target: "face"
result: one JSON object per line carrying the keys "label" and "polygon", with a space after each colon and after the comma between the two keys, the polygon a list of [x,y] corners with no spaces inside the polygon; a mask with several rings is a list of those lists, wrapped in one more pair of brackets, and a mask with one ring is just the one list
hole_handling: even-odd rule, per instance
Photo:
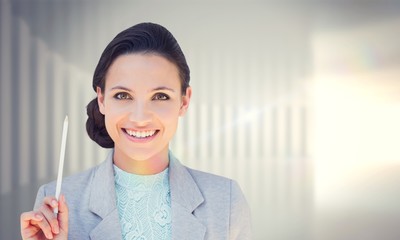
{"label": "face", "polygon": [[122,161],[126,160],[143,161],[151,159],[164,158],[168,158],[168,151],[169,143],[176,131],[179,117],[184,115],[189,104],[191,93],[190,87],[186,91],[186,95],[183,96],[181,92],[181,84],[177,67],[165,58],[154,54],[130,54],[119,56],[114,61],[107,71],[104,93],[97,87],[98,100],[100,111],[105,117],[106,128],[115,145],[114,154],[114,161]]}

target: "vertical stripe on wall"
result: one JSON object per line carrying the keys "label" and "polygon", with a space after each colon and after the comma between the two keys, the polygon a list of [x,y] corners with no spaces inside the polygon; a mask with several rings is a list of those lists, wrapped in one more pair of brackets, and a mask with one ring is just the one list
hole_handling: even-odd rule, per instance
{"label": "vertical stripe on wall", "polygon": [[18,128],[19,134],[16,149],[20,154],[18,159],[14,159],[19,162],[19,169],[16,171],[20,174],[18,186],[22,186],[28,184],[30,178],[31,152],[31,142],[30,127],[29,125],[32,114],[31,88],[32,82],[30,78],[30,62],[31,40],[28,26],[22,21],[17,21],[19,33],[16,40],[19,51],[18,63],[16,64],[19,73],[18,88],[14,90],[14,99],[19,98],[19,107],[13,111],[19,111],[18,119],[14,119],[16,124],[13,129]]}
{"label": "vertical stripe on wall", "polygon": [[1,51],[0,58],[1,59],[0,66],[0,75],[1,73],[0,88],[1,93],[0,95],[1,103],[0,101],[1,109],[1,124],[0,124],[2,139],[0,146],[1,151],[0,172],[1,181],[0,184],[0,194],[11,193],[11,161],[12,155],[11,153],[12,149],[10,139],[12,129],[10,128],[11,124],[11,98],[12,100],[11,83],[12,79],[11,72],[12,60],[11,47],[12,40],[11,22],[11,16],[10,3],[7,1],[1,1],[1,12],[0,16],[1,32],[0,47]]}
{"label": "vertical stripe on wall", "polygon": [[36,108],[35,110],[36,114],[32,117],[36,118],[35,135],[35,139],[37,147],[36,164],[37,168],[37,177],[36,181],[39,179],[43,179],[47,178],[47,169],[48,167],[46,163],[48,147],[44,140],[43,136],[48,136],[47,132],[51,130],[48,127],[48,122],[52,119],[48,119],[47,114],[49,111],[49,107],[48,107],[50,100],[46,95],[47,92],[43,91],[47,86],[48,78],[46,73],[48,58],[48,50],[44,43],[40,40],[36,38],[36,53],[37,75],[35,76],[37,80],[36,83],[38,93],[36,95]]}

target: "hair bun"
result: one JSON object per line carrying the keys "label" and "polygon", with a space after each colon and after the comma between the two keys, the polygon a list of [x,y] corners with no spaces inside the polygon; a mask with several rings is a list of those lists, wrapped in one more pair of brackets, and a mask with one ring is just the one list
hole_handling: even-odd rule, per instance
{"label": "hair bun", "polygon": [[86,122],[86,129],[88,134],[90,138],[102,147],[105,148],[112,148],[114,147],[114,143],[107,131],[105,125],[105,121],[104,116],[99,110],[98,101],[97,103],[97,98],[94,98],[87,106],[87,112],[88,118]]}

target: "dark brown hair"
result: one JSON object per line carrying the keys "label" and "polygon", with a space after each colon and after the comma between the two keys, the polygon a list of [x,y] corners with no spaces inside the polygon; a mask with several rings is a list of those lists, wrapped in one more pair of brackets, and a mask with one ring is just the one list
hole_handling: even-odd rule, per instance
{"label": "dark brown hair", "polygon": [[[105,77],[109,68],[113,62],[118,56],[122,55],[135,53],[154,54],[160,55],[176,65],[178,69],[181,82],[181,89],[182,95],[185,95],[187,87],[189,87],[190,75],[190,71],[184,55],[178,43],[174,37],[167,29],[160,25],[152,23],[140,23],[129,28],[121,32],[107,45],[100,58],[94,73],[92,86],[95,92],[98,86],[104,94],[105,84]],[[104,148],[114,148],[114,143],[106,129],[104,115],[100,113],[97,98],[94,98],[87,106],[87,112],[88,118],[86,124],[86,129],[90,138]]]}

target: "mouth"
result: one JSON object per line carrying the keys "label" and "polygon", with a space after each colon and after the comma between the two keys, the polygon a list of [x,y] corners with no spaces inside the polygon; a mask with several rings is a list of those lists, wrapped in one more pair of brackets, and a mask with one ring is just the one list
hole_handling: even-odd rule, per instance
{"label": "mouth", "polygon": [[130,139],[138,141],[137,140],[143,141],[144,140],[150,140],[156,136],[158,134],[159,130],[153,130],[141,131],[137,131],[129,129],[123,128],[122,130],[128,135]]}

